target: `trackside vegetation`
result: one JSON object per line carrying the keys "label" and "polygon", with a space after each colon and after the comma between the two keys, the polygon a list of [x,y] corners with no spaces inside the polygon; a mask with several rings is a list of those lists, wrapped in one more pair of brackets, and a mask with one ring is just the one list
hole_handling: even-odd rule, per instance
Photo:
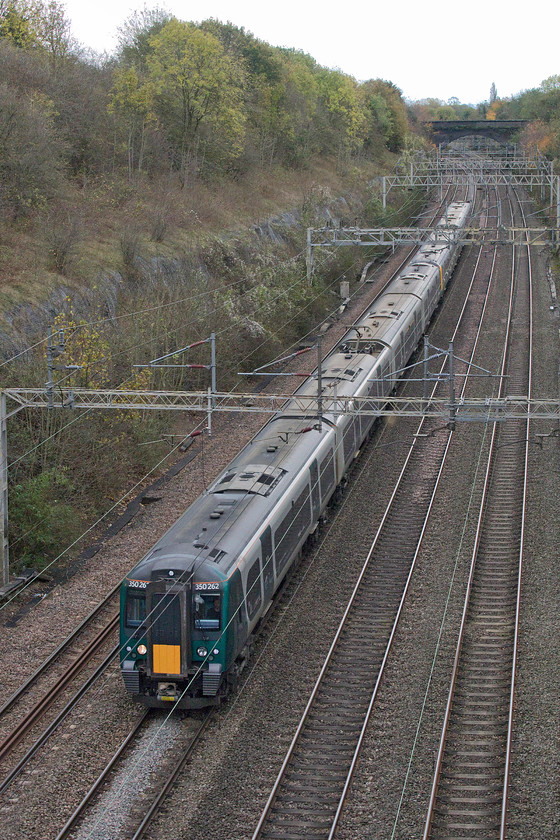
{"label": "trackside vegetation", "polygon": [[[384,210],[375,176],[394,170],[396,158],[427,147],[420,121],[436,113],[508,116],[535,119],[528,134],[547,155],[558,156],[560,124],[557,82],[505,102],[494,92],[490,102],[476,108],[455,102],[406,104],[395,84],[379,77],[360,82],[340,71],[322,66],[304,52],[268,45],[243,28],[211,19],[196,23],[180,20],[158,7],[134,13],[122,26],[114,55],[93,55],[75,42],[63,5],[54,0],[0,0],[0,361],[15,360],[0,366],[0,386],[44,386],[47,378],[46,337],[49,326],[64,336],[64,352],[56,358],[55,382],[91,388],[196,389],[208,386],[206,371],[135,367],[216,332],[219,389],[234,388],[239,370],[249,370],[292,350],[325,319],[337,317],[340,279],[348,279],[354,292],[363,262],[379,255],[360,249],[318,254],[312,284],[305,275],[305,228],[330,224],[394,225],[413,222],[424,197],[409,191],[393,191]],[[200,417],[151,412],[65,410],[22,411],[9,420],[10,553],[14,565],[45,566],[110,508],[119,513],[124,495],[135,483],[149,483],[165,468],[172,446],[200,423]],[[208,363],[206,345],[189,356],[190,363]]]}
{"label": "trackside vegetation", "polygon": [[[371,179],[391,165],[392,155],[410,147],[406,106],[394,84],[378,78],[361,84],[342,72],[323,67],[303,52],[271,47],[244,29],[216,21],[184,22],[157,8],[135,13],[121,26],[119,48],[113,56],[90,55],[75,42],[63,6],[54,0],[0,0],[0,284],[4,360],[37,343],[36,347],[0,369],[0,385],[45,386],[47,366],[45,336],[50,325],[64,340],[64,352],[56,357],[55,381],[89,388],[178,389],[207,387],[205,372],[179,369],[157,371],[133,366],[217,332],[219,387],[232,388],[239,368],[251,368],[290,348],[340,305],[339,284],[343,275],[354,284],[365,255],[348,252],[321,255],[313,283],[307,282],[304,255],[305,227],[311,224],[412,219],[420,207],[420,197],[412,193],[394,194],[384,215]],[[9,421],[10,543],[13,565],[46,565],[111,506],[118,512],[122,495],[154,468],[149,481],[165,468],[171,436],[188,433],[201,419],[155,412],[78,412],[23,411]],[[188,360],[206,363],[204,347]]]}

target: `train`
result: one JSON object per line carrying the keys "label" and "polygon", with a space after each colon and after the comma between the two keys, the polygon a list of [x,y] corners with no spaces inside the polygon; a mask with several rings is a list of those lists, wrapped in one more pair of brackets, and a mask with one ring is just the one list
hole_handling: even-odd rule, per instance
{"label": "train", "polygon": [[[196,499],[121,582],[120,661],[125,688],[133,699],[151,708],[196,709],[217,704],[235,687],[250,656],[255,630],[308,541],[313,540],[329,505],[339,496],[350,467],[371,430],[376,417],[322,410],[318,392],[318,379],[324,394],[347,398],[363,396],[388,397],[426,329],[460,255],[460,232],[471,213],[471,201],[449,203],[435,230],[329,354],[314,373],[248,443],[200,497]],[[302,394],[310,395],[310,405],[303,411],[295,399]],[[437,236],[438,225],[453,229],[448,237]]]}

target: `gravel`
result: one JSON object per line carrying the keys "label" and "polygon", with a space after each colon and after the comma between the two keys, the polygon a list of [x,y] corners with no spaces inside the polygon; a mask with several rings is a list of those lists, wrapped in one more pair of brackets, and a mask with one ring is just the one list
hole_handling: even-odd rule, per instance
{"label": "gravel", "polygon": [[[69,580],[43,593],[39,582],[2,610],[4,642],[0,649],[1,692],[5,699],[34,671],[40,663],[118,582],[224,467],[267,418],[262,415],[218,415],[214,419],[212,440],[204,442],[204,452],[192,461],[160,490],[161,501],[141,508],[129,524],[88,560],[68,567]],[[0,839],[31,833],[36,838],[51,838],[61,827],[126,735],[140,712],[126,694],[116,665],[91,691],[7,790],[0,811],[3,817]],[[344,320],[353,319],[376,294],[379,286],[392,268],[386,264],[374,284],[362,284],[344,315]],[[334,323],[322,340],[325,351],[345,333],[341,323]],[[199,421],[199,416],[186,416],[185,429],[193,428]],[[273,390],[283,385],[288,393],[288,378],[274,381]],[[303,358],[294,370],[308,369],[310,360]]]}
{"label": "gravel", "polygon": [[[148,836],[222,840],[250,839],[362,563],[369,534],[374,534],[416,423],[386,424],[354,470],[352,490],[316,550],[305,557],[257,644],[251,668],[239,691],[220,710]],[[482,426],[467,424],[458,428],[436,502],[364,747],[339,839],[390,838],[398,815],[395,839],[421,836],[455,643],[474,530],[473,515],[467,516],[473,486],[475,500],[480,491],[479,453],[487,444]],[[557,642],[560,621],[557,516],[560,463],[557,438],[551,437],[530,448],[530,477],[508,840],[559,836],[559,701],[560,647]],[[141,712],[127,699],[116,667],[102,685],[95,690],[3,798],[0,839],[31,834],[39,840],[53,837]],[[165,486],[162,501],[142,508],[132,522],[68,580],[23,614],[0,653],[3,697],[16,688],[46,654],[89,612],[204,488],[200,455]],[[129,764],[106,797],[124,789],[120,810],[111,812],[104,798],[79,837],[125,837],[136,786],[160,768],[188,724],[174,717],[143,756],[135,777]],[[533,394],[540,397],[558,393],[558,312],[549,312],[550,298],[541,257],[535,285],[535,356]],[[204,444],[204,479],[208,482],[267,418],[216,416],[213,440]],[[436,323],[430,330],[432,342],[443,347],[449,341],[448,315],[457,310],[468,259],[464,256]],[[484,335],[477,363],[496,369],[502,320],[494,314]],[[370,286],[343,319],[346,324],[375,294]],[[502,272],[489,306],[493,313],[503,297]],[[327,331],[323,346],[332,345],[344,331],[339,324]],[[22,598],[4,612],[4,619],[18,617]],[[196,425],[197,417],[185,419],[185,428]],[[487,382],[479,380],[480,394],[487,391]],[[550,431],[534,424],[532,433]]]}

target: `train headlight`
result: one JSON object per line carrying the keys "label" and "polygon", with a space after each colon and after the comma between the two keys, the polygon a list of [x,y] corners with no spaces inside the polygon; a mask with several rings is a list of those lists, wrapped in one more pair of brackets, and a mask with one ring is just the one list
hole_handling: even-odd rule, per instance
{"label": "train headlight", "polygon": [[206,648],[201,646],[197,648],[197,655],[200,657],[205,657],[207,656],[208,652]]}
{"label": "train headlight", "polygon": [[139,644],[137,648],[137,653],[140,655],[145,655],[147,652],[147,646],[144,644]]}

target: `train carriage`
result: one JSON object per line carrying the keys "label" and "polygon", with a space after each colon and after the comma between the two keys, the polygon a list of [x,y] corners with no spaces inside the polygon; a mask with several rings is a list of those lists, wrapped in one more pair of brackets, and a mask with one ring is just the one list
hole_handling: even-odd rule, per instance
{"label": "train carriage", "polygon": [[[269,607],[277,589],[314,531],[374,423],[374,417],[319,413],[318,400],[303,413],[294,400],[289,398],[281,412],[275,415],[123,580],[121,599],[121,666],[125,686],[134,699],[149,706],[195,708],[217,703],[234,684],[249,655],[252,632]],[[427,325],[458,256],[458,246],[433,235],[322,363],[323,395],[343,397],[389,395]],[[467,220],[470,203],[450,204],[444,222],[459,229]],[[312,377],[295,393],[317,395],[317,379]]]}

